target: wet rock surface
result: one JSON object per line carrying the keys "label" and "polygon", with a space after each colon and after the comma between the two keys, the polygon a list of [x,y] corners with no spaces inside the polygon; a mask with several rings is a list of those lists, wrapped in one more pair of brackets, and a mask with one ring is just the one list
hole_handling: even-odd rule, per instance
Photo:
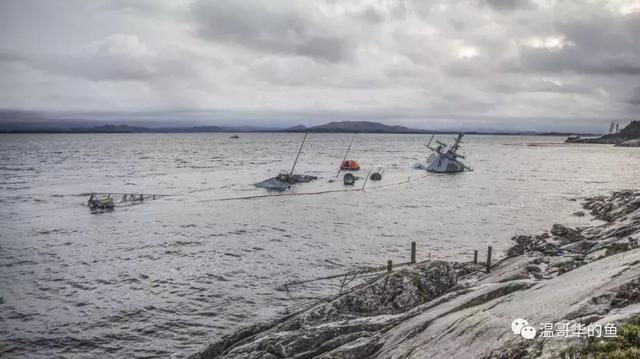
{"label": "wet rock surface", "polygon": [[549,232],[537,235],[513,237],[514,245],[488,274],[482,264],[433,262],[417,264],[389,273],[382,274],[374,280],[275,323],[247,328],[212,344],[193,358],[484,358],[559,358],[565,347],[576,342],[570,340],[560,341],[553,338],[539,338],[527,340],[511,332],[510,323],[516,318],[526,318],[531,325],[572,320],[582,323],[623,323],[640,316],[640,249],[637,244],[640,237],[640,191],[629,190],[587,199],[583,207],[603,223],[584,228],[569,228],[560,224],[553,225]]}
{"label": "wet rock surface", "polygon": [[417,264],[409,268],[382,275],[371,283],[357,287],[344,294],[318,304],[269,327],[252,327],[210,345],[195,358],[266,358],[272,355],[276,358],[288,357],[303,358],[367,358],[381,346],[380,334],[405,318],[410,310],[451,290],[457,284],[457,273],[450,263],[436,261],[431,263]]}

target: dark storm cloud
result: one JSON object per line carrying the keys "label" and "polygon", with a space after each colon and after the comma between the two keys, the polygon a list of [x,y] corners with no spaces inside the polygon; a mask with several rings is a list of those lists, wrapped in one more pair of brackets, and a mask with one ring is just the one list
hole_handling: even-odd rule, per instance
{"label": "dark storm cloud", "polygon": [[331,34],[338,31],[330,25],[337,25],[333,21],[320,14],[311,6],[304,8],[296,6],[284,6],[280,4],[264,1],[243,1],[227,0],[211,1],[201,0],[194,3],[192,12],[200,35],[203,39],[214,42],[223,42],[240,47],[287,55],[303,55],[326,61],[335,62],[347,59],[350,55],[350,47],[349,40],[341,34]]}

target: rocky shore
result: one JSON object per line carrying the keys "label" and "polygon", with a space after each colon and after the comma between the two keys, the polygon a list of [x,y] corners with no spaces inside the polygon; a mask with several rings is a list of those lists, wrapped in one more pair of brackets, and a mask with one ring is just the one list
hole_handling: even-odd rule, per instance
{"label": "rocky shore", "polygon": [[[492,266],[490,273],[486,273],[484,264],[435,262],[420,263],[380,276],[373,281],[276,322],[248,327],[211,344],[191,358],[207,359],[218,358],[315,358],[319,359],[338,358],[350,359],[373,358],[640,358],[640,278],[640,191],[624,190],[609,195],[586,199],[582,206],[602,223],[579,229],[556,224],[547,232],[535,235],[513,237],[514,245],[506,253],[506,257]],[[539,337],[528,339],[512,333],[511,324],[515,318],[526,318],[532,326],[540,328],[543,323],[615,324],[618,331],[617,338]]]}
{"label": "rocky shore", "polygon": [[570,143],[603,144],[612,144],[619,147],[640,147],[640,121],[632,121],[624,128],[619,132],[605,135],[600,137],[592,138],[581,138],[578,136],[573,136],[567,139],[565,142]]}

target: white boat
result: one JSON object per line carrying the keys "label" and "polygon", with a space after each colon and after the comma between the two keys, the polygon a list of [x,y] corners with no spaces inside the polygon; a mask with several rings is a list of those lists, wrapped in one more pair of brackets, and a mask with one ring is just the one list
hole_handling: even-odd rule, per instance
{"label": "white boat", "polygon": [[432,136],[430,141],[426,146],[434,152],[426,159],[426,166],[422,167],[428,171],[438,173],[457,173],[466,170],[473,171],[471,168],[462,163],[459,159],[464,159],[464,157],[458,153],[462,140],[463,135],[461,132],[455,140],[453,144],[449,145],[436,140],[437,146],[430,146],[434,136]]}

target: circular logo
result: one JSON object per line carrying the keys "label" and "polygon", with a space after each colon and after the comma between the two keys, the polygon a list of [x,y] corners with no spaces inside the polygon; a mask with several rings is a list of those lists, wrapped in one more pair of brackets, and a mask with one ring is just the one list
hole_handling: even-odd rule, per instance
{"label": "circular logo", "polygon": [[522,328],[528,325],[528,324],[527,320],[520,318],[518,318],[514,320],[511,325],[511,328],[514,334],[519,335],[521,332]]}
{"label": "circular logo", "polygon": [[533,326],[529,325],[523,326],[520,333],[523,338],[528,339],[534,339],[536,335],[536,330]]}

